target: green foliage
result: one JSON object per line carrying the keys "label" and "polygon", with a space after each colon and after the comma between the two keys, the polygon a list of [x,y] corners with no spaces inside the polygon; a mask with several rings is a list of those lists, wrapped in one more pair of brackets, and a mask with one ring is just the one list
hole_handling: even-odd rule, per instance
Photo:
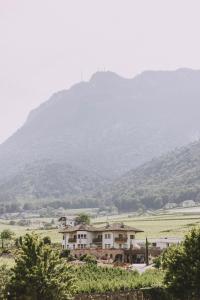
{"label": "green foliage", "polygon": [[13,238],[14,234],[10,229],[6,229],[4,230],[0,233],[0,237],[2,244],[2,248],[4,248],[4,242],[7,241],[11,240]]}
{"label": "green foliage", "polygon": [[76,218],[76,222],[79,224],[84,224],[82,223],[89,225],[91,221],[90,218],[90,216],[89,215],[84,213],[80,213]]}
{"label": "green foliage", "polygon": [[156,269],[160,269],[162,265],[162,256],[159,256],[155,258],[154,257],[153,262],[154,266]]}
{"label": "green foliage", "polygon": [[200,275],[200,228],[193,228],[190,232],[186,237],[183,243],[180,245],[168,248],[168,250],[163,254],[162,263],[163,268],[165,271],[165,275],[164,282],[174,294],[182,297],[183,300],[185,296],[190,295],[192,300],[192,296],[200,298],[200,287],[199,283]]}
{"label": "green foliage", "polygon": [[54,300],[70,299],[73,292],[75,291],[74,278],[69,266],[59,257],[59,253],[52,250],[49,245],[45,245],[43,241],[35,234],[30,235],[26,234],[23,239],[19,240],[20,245],[18,254],[15,260],[15,265],[12,271],[13,273],[9,285],[9,291],[12,299],[25,300],[29,299],[38,300]]}
{"label": "green foliage", "polygon": [[49,236],[45,236],[43,239],[44,244],[51,245],[51,238]]}
{"label": "green foliage", "polygon": [[80,260],[85,262],[88,263],[93,264],[97,264],[97,261],[95,256],[89,254],[85,254],[81,256],[80,259]]}
{"label": "green foliage", "polygon": [[138,288],[147,287],[158,287],[162,285],[163,275],[162,271],[155,270],[147,271],[141,275],[135,271],[128,271],[118,268],[99,267],[94,264],[86,264],[86,265],[74,267],[73,270],[76,276],[78,281],[77,280],[78,293],[89,293],[100,292],[98,293],[109,291],[125,290],[129,289],[129,290]]}
{"label": "green foliage", "polygon": [[64,258],[68,258],[70,254],[70,250],[68,249],[63,249],[61,252],[60,257]]}
{"label": "green foliage", "polygon": [[9,279],[10,281],[11,271],[5,266],[7,265],[2,265],[0,268],[0,300],[7,300],[8,289]]}

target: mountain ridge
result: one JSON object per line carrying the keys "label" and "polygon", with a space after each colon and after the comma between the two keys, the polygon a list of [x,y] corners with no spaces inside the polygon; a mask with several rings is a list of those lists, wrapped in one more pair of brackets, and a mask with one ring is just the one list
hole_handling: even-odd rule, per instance
{"label": "mountain ridge", "polygon": [[108,203],[116,205],[121,210],[129,211],[129,209],[136,210],[140,208],[145,209],[160,209],[166,204],[171,202],[179,204],[183,201],[188,200],[193,200],[200,203],[200,140],[170,152],[158,158],[155,158],[148,162],[126,173],[112,184],[107,187],[102,196]]}
{"label": "mountain ridge", "polygon": [[54,93],[51,98],[30,113],[25,123],[19,130],[0,146],[0,182],[6,182],[21,173],[25,165],[33,164],[37,161],[49,160],[58,164],[68,164],[77,170],[83,170],[93,178],[93,174],[97,174],[101,178],[105,178],[105,182],[119,178],[125,173],[140,166],[150,160],[176,148],[187,144],[196,139],[200,136],[200,121],[198,112],[200,108],[199,100],[200,96],[200,70],[179,69],[175,71],[146,71],[133,78],[126,79],[112,72],[98,72],[91,77],[90,81],[77,83],[69,89]]}

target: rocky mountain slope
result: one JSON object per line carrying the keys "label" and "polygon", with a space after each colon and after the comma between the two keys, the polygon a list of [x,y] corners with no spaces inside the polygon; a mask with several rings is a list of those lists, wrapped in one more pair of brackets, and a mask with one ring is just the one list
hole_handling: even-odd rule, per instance
{"label": "rocky mountain slope", "polygon": [[[149,71],[141,74],[132,79],[125,79],[112,72],[99,72],[93,75],[89,82],[84,82],[74,85],[71,89],[62,91],[55,94],[46,102],[31,112],[25,124],[4,143],[0,147],[0,181],[4,194],[9,193],[11,185],[7,183],[19,178],[17,187],[14,183],[16,195],[16,188],[23,194],[22,184],[31,176],[31,171],[27,173],[25,169],[28,164],[30,169],[39,161],[41,169],[46,170],[44,161],[49,160],[52,164],[69,165],[77,171],[72,175],[75,189],[79,189],[79,169],[81,174],[85,173],[92,183],[95,173],[95,186],[99,186],[97,178],[106,182],[118,178],[128,171],[139,166],[155,157],[195,140],[199,138],[200,128],[199,110],[200,106],[200,72],[187,69],[182,69],[175,71]],[[41,189],[46,183],[46,177],[41,175]],[[80,190],[88,192],[87,184]],[[70,178],[70,169],[67,168],[67,174],[66,178]],[[57,179],[54,180],[53,186],[57,185]],[[4,201],[4,195],[0,201]]]}

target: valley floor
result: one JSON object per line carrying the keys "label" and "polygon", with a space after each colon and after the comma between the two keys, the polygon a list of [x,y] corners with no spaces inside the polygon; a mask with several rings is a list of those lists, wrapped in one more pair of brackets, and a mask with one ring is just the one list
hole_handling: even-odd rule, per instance
{"label": "valley floor", "polygon": [[[96,226],[101,226],[107,222],[123,222],[126,224],[143,230],[145,232],[137,234],[137,238],[140,239],[147,237],[149,238],[166,237],[177,237],[181,238],[194,226],[200,225],[200,207],[194,207],[190,208],[184,208],[167,210],[151,211],[145,213],[140,215],[136,215],[135,213],[126,213],[107,217],[105,216],[94,218],[92,218],[92,223]],[[0,232],[5,229],[9,229],[14,232],[16,237],[23,235],[27,232],[34,231],[41,235],[41,237],[48,236],[50,237],[53,243],[61,243],[62,236],[58,232],[58,228],[52,229],[39,229],[32,226],[28,226],[10,225],[8,220],[4,220],[0,219]],[[36,219],[38,223],[46,222],[52,220],[52,218],[47,219],[47,218],[33,219],[35,224]],[[55,223],[56,228],[56,219],[54,219]]]}

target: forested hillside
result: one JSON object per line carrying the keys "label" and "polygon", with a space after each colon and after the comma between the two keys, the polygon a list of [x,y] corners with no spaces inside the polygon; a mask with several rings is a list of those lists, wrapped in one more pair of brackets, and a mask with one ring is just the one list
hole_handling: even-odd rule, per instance
{"label": "forested hillside", "polygon": [[200,201],[200,142],[198,142],[174,151],[151,161],[134,170],[130,171],[112,185],[108,186],[103,196],[108,202],[113,203],[121,210],[127,211],[131,209],[136,210],[139,208],[146,208],[157,209],[163,207],[166,203],[171,202],[179,203],[185,200],[194,200],[198,202]]}
{"label": "forested hillside", "polygon": [[[80,199],[88,198],[87,206],[94,205],[89,203],[89,195],[93,193],[98,189],[105,185],[105,182],[103,178],[95,174],[86,174],[88,173],[64,163],[57,163],[46,160],[42,161],[37,161],[33,164],[27,165],[16,175],[4,182],[0,182],[0,196],[1,202],[14,202],[17,200],[19,203],[36,201],[42,203],[52,202],[55,203],[59,200],[66,203],[66,205],[74,207],[84,205],[79,203]],[[59,206],[59,201],[57,205]]]}

